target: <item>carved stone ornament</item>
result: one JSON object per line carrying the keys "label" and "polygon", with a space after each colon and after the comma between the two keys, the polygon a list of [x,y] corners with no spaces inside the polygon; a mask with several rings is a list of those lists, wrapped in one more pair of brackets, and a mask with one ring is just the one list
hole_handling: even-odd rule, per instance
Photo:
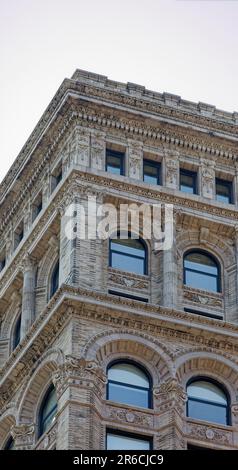
{"label": "carved stone ornament", "polygon": [[213,196],[214,179],[215,177],[214,170],[213,166],[207,164],[205,165],[203,164],[202,168],[201,166],[202,185],[202,192],[204,196],[211,197]]}
{"label": "carved stone ornament", "polygon": [[221,299],[214,297],[205,295],[207,294],[198,293],[191,291],[186,288],[185,290],[184,288],[184,299],[188,300],[192,302],[198,303],[202,305],[205,305],[213,307],[217,307],[222,308],[222,299]]}
{"label": "carved stone ornament", "polygon": [[187,434],[192,437],[196,439],[207,440],[216,442],[220,444],[226,444],[231,445],[232,443],[232,433],[231,431],[227,431],[219,428],[203,425],[199,425],[195,423],[187,423]]}
{"label": "carved stone ornament", "polygon": [[187,395],[182,386],[178,383],[177,379],[173,378],[172,378],[167,381],[162,383],[160,386],[155,388],[153,392],[155,397],[162,400],[164,399],[163,395],[171,399],[171,395],[185,403],[187,399]]}
{"label": "carved stone ornament", "polygon": [[108,419],[110,419],[130,424],[137,425],[142,425],[148,427],[152,427],[153,425],[153,416],[149,416],[141,412],[136,411],[132,410],[122,409],[116,409],[111,407],[107,407],[106,414]]}
{"label": "carved stone ornament", "polygon": [[105,166],[105,149],[106,145],[105,140],[105,133],[97,132],[98,133],[93,133],[91,136],[91,162],[92,168],[94,168],[100,170],[104,170]]}
{"label": "carved stone ornament", "polygon": [[109,276],[109,282],[111,282],[114,284],[125,286],[129,288],[141,289],[146,290],[144,289],[148,289],[148,282],[140,279],[133,278],[127,277],[124,275],[117,274],[113,273],[110,273]]}
{"label": "carved stone ornament", "polygon": [[92,379],[93,376],[102,383],[105,384],[107,383],[107,378],[102,369],[97,363],[96,361],[89,361],[84,358],[77,358],[67,355],[65,361],[54,374],[53,379],[53,383],[58,391],[65,383],[70,376],[81,379]]}

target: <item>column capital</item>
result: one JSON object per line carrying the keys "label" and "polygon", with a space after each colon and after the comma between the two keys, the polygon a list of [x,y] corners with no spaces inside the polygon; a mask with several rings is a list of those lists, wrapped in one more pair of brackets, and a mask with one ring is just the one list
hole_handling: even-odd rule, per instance
{"label": "column capital", "polygon": [[36,266],[36,259],[32,256],[28,252],[22,260],[20,264],[20,268],[23,273],[34,270]]}
{"label": "column capital", "polygon": [[24,449],[28,450],[31,449],[33,444],[34,438],[35,427],[33,423],[29,423],[31,424],[24,424],[12,426],[11,430],[11,434],[14,440],[16,449],[22,450]]}

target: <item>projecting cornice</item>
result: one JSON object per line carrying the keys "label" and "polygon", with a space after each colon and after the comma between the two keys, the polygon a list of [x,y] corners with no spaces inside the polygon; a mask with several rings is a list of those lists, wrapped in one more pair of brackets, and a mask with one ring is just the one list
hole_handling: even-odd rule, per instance
{"label": "projecting cornice", "polygon": [[[36,319],[26,336],[13,352],[0,372],[0,405],[2,409],[12,397],[22,381],[31,376],[35,365],[45,351],[46,346],[50,346],[59,332],[71,318],[76,317],[103,324],[108,328],[114,328],[116,332],[123,328],[124,333],[128,332],[148,338],[152,343],[156,343],[158,338],[165,338],[167,351],[173,361],[182,354],[190,352],[190,353],[198,351],[218,353],[223,360],[232,364],[233,368],[237,367],[237,360],[238,348],[237,343],[238,329],[237,325],[211,319],[197,315],[192,316],[184,312],[122,298],[81,288],[75,288],[68,285],[62,285],[48,305]],[[181,343],[181,347],[177,350],[173,345],[175,340]]]}
{"label": "projecting cornice", "polygon": [[[42,139],[47,130],[60,114],[62,108],[68,95],[76,96],[112,107],[146,115],[152,118],[178,126],[186,133],[186,128],[204,132],[210,137],[219,137],[229,139],[231,144],[238,139],[238,113],[229,113],[218,110],[213,106],[202,103],[193,103],[182,99],[178,96],[166,93],[161,94],[147,90],[142,86],[130,83],[125,84],[109,80],[103,76],[79,70],[76,71],[71,79],[65,79],[40,120],[27,141],[25,145],[0,186],[0,204],[11,189],[13,184],[21,173]],[[169,135],[165,132],[158,135],[158,130],[142,130],[130,124],[120,128],[140,136],[140,134],[179,146],[197,149],[209,153],[213,153],[211,142],[207,146],[202,143],[195,143],[178,136]],[[226,148],[225,150],[214,148],[214,154],[230,158],[235,153]],[[51,146],[55,146],[64,128],[64,124],[60,129],[58,137],[46,142],[47,152]],[[109,124],[108,119],[102,118],[100,125],[114,127],[114,123]],[[42,160],[39,164],[39,173],[46,162]],[[68,120],[67,116],[63,117],[62,121]],[[94,122],[94,115],[91,120]]]}

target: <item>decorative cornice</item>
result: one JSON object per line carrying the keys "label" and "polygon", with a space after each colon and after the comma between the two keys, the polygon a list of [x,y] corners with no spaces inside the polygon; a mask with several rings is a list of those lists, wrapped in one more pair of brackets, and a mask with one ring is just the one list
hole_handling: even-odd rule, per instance
{"label": "decorative cornice", "polygon": [[[238,348],[237,343],[238,327],[224,322],[220,322],[204,317],[195,319],[184,312],[171,310],[160,307],[133,301],[129,299],[119,299],[109,295],[63,285],[42,313],[37,318],[25,338],[13,352],[0,372],[1,387],[0,392],[0,408],[5,407],[7,402],[11,400],[20,384],[34,367],[38,360],[54,341],[55,337],[69,319],[71,317],[80,314],[80,318],[88,319],[92,323],[98,322],[117,329],[122,327],[124,332],[133,331],[142,334],[150,334],[152,343],[157,341],[158,337],[165,338],[167,342],[172,344],[175,340],[190,346],[192,352],[195,344],[200,346],[202,351],[211,352],[217,352],[221,357],[226,358],[233,362],[235,368],[238,361]],[[97,364],[85,362],[84,358],[78,359],[76,366],[69,361],[68,372],[74,367],[79,366],[79,370],[86,370],[91,374],[101,375],[101,371]],[[177,323],[183,319],[185,324]],[[171,355],[176,358],[176,351]],[[231,333],[235,333],[236,337],[232,337]],[[102,374],[100,379],[105,380]],[[213,334],[211,327],[215,328]],[[207,325],[210,329],[203,328]],[[80,303],[82,308],[78,308]]]}
{"label": "decorative cornice", "polygon": [[[213,147],[214,139],[222,136],[209,133],[206,137],[196,137],[190,136],[187,140],[188,131],[181,126],[183,120],[180,111],[170,107],[149,102],[145,106],[145,102],[131,96],[125,97],[118,89],[113,92],[108,89],[97,88],[96,84],[81,84],[71,80],[65,80],[53,99],[42,118],[30,137],[16,161],[0,186],[0,197],[1,203],[18,172],[23,169],[32,152],[34,152],[41,140],[41,147],[38,151],[38,156],[35,160],[39,162],[35,167],[34,171],[21,192],[17,207],[35,183],[50,157],[56,148],[69,126],[72,120],[77,117],[83,126],[86,120],[88,127],[98,125],[100,129],[106,127],[113,129],[120,129],[139,138],[145,138],[154,139],[163,143],[185,148],[190,150],[201,151],[210,155],[220,156],[226,159],[238,159],[234,144],[230,139],[230,147],[226,145],[223,150],[223,140]],[[80,98],[91,100],[96,97],[105,100],[104,105],[111,108],[120,101],[123,106],[129,107],[128,112],[132,114],[128,120],[111,117],[111,109],[107,117],[104,113],[99,114],[93,110],[91,105],[91,111],[86,108],[80,113],[72,104],[72,97],[68,101],[68,110],[64,112],[64,120],[62,120],[62,111],[57,115],[61,105],[66,108],[66,103],[63,98],[71,94]],[[154,127],[142,125],[141,118],[133,123],[133,114],[136,110],[145,111],[145,107],[153,123],[154,116],[158,114],[163,117],[180,113],[173,124],[164,128],[158,121]],[[52,135],[47,137],[43,134],[49,126],[54,116],[55,126],[59,117],[60,127],[52,141]],[[198,116],[191,115],[192,121],[198,119],[205,121],[199,130],[209,127],[214,120]],[[231,127],[230,131],[233,136],[237,135],[237,126],[228,125],[215,120],[216,126]],[[11,218],[17,209],[14,203],[8,212]],[[186,114],[186,125],[190,115]],[[113,109],[115,116],[119,113]],[[45,140],[45,150],[42,144]],[[179,127],[182,131],[178,132]]]}

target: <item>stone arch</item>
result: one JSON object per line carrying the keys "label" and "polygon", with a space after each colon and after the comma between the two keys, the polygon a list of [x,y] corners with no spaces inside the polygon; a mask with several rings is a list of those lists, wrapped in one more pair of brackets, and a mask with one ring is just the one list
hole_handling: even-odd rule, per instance
{"label": "stone arch", "polygon": [[18,420],[18,424],[32,423],[37,421],[38,412],[42,399],[47,389],[52,382],[53,376],[60,365],[64,363],[64,353],[59,349],[52,349],[44,354],[40,360],[39,360],[27,381],[22,391],[17,404],[19,411]]}
{"label": "stone arch", "polygon": [[[177,252],[178,274],[178,283],[181,288],[183,285],[183,259],[186,252],[190,250],[203,250],[212,255],[218,262],[220,266],[221,294],[227,307],[226,312],[227,316],[236,315],[236,293],[234,290],[234,285],[236,277],[236,267],[234,262],[235,256],[234,249],[231,244],[214,233],[206,229],[197,227],[197,229],[185,230],[182,229],[177,236]],[[183,306],[183,290],[179,288],[179,304]],[[231,295],[228,296],[227,292],[231,292]]]}
{"label": "stone arch", "polygon": [[226,242],[225,240],[218,236],[214,233],[209,231],[205,231],[203,236],[201,236],[201,231],[199,227],[195,230],[187,230],[183,229],[178,233],[177,238],[177,250],[178,258],[183,259],[183,256],[186,251],[192,249],[202,249],[209,252],[220,262],[221,268],[225,269],[234,263],[234,250],[231,245]]}
{"label": "stone arch", "polygon": [[12,408],[10,408],[4,412],[0,419],[0,449],[3,449],[11,435],[11,430],[14,425],[15,427],[16,422],[15,417],[15,408],[10,407]]}
{"label": "stone arch", "polygon": [[41,261],[38,268],[36,286],[36,317],[46,305],[48,301],[49,295],[49,287],[51,275],[53,271],[55,265],[59,257],[59,246],[57,238],[52,237],[49,242],[49,247],[47,251]]}
{"label": "stone arch", "polygon": [[1,335],[2,339],[10,339],[12,335],[12,332],[14,328],[14,326],[18,317],[21,312],[21,296],[17,294],[13,295],[11,303],[8,309],[7,309],[5,317],[2,326],[1,331]]}
{"label": "stone arch", "polygon": [[231,403],[236,401],[236,399],[238,388],[238,366],[229,359],[222,356],[217,357],[217,354],[209,352],[201,351],[197,352],[189,352],[177,359],[175,364],[176,366],[176,376],[181,385],[185,388],[188,381],[190,378],[198,376],[204,376],[215,379],[223,385],[230,395]]}
{"label": "stone arch", "polygon": [[132,331],[119,330],[119,331],[112,330],[92,337],[83,349],[82,356],[86,359],[96,361],[102,366],[105,372],[108,365],[113,359],[128,358],[137,361],[146,368],[151,375],[155,387],[159,383],[167,380],[173,376],[173,364],[169,349],[166,345],[156,341],[148,335],[136,333]]}

